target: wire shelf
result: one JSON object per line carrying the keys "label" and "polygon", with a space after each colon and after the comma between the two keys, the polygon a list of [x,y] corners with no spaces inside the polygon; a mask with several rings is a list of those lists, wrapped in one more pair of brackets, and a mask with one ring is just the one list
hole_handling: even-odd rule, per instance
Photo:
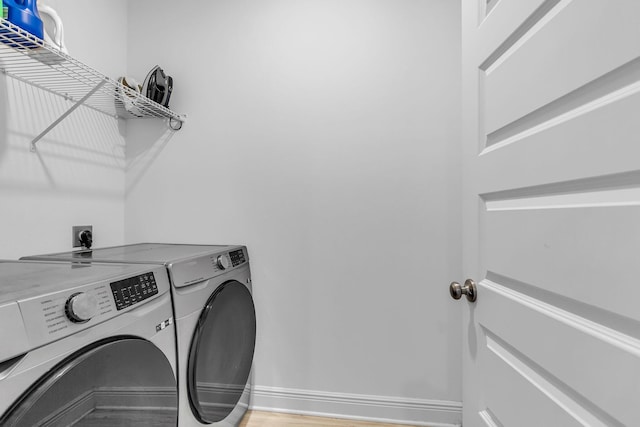
{"label": "wire shelf", "polygon": [[32,149],[35,149],[35,143],[73,110],[82,105],[116,118],[161,118],[169,120],[169,126],[175,130],[180,129],[186,118],[155,102],[130,88],[125,86],[66,54],[8,21],[0,18],[0,72],[36,87],[64,98],[74,103],[73,107],[63,116],[32,142]]}

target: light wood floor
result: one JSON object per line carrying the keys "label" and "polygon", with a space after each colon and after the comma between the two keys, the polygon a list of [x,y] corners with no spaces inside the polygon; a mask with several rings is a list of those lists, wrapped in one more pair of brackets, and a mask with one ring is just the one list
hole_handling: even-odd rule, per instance
{"label": "light wood floor", "polygon": [[330,418],[314,417],[308,416],[256,411],[249,411],[242,420],[240,427],[411,427],[406,425],[378,423],[363,421],[358,421]]}
{"label": "light wood floor", "polygon": [[[364,421],[359,421],[288,414],[270,412],[248,411],[238,427],[411,427],[406,425],[368,422]],[[94,411],[75,424],[76,427],[147,427],[151,426],[156,427],[166,426],[171,427],[175,426],[175,412],[157,411],[152,412],[146,411],[130,411],[103,410]]]}

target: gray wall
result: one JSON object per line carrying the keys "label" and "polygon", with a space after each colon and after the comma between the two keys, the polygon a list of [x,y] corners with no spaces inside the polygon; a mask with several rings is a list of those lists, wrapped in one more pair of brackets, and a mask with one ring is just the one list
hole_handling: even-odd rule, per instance
{"label": "gray wall", "polygon": [[459,3],[450,1],[384,0],[298,0],[183,2],[140,0],[129,3],[129,71],[140,79],[157,62],[175,79],[172,108],[189,116],[182,130],[172,135],[160,134],[147,123],[129,123],[127,143],[126,240],[216,243],[240,243],[248,245],[252,263],[259,332],[254,376],[257,387],[361,395],[460,401],[460,309],[448,296],[448,282],[460,279],[459,132]]}

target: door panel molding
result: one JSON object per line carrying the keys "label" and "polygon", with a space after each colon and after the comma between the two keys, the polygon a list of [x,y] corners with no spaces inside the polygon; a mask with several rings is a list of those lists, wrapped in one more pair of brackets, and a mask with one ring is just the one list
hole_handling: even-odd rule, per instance
{"label": "door panel molding", "polygon": [[[560,414],[554,421],[559,425],[566,426],[573,425],[597,427],[624,427],[624,425],[600,409],[593,403],[583,397],[567,385],[557,380],[555,376],[551,374],[501,339],[496,335],[485,329],[487,348],[499,359],[520,377],[529,383],[529,385],[537,390],[536,394],[540,393],[544,396],[539,404],[543,405],[551,403],[567,414]],[[512,425],[523,425],[521,420]],[[520,419],[525,418],[525,414],[521,413]],[[523,402],[527,406],[532,402]],[[515,392],[512,388],[509,392]],[[531,405],[533,409],[537,405]]]}

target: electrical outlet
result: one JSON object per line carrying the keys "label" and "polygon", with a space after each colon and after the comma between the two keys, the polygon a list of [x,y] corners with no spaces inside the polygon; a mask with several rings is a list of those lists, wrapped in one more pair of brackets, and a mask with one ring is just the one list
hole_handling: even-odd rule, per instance
{"label": "electrical outlet", "polygon": [[75,248],[79,247],[83,247],[80,236],[82,232],[87,231],[91,232],[92,235],[93,233],[92,226],[90,225],[86,225],[82,226],[72,226],[72,247]]}

